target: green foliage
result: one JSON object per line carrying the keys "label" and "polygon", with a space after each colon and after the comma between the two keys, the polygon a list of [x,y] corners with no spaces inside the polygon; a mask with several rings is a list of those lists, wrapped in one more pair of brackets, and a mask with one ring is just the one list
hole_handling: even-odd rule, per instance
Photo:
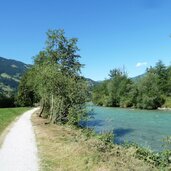
{"label": "green foliage", "polygon": [[161,106],[164,102],[164,100],[162,96],[162,92],[159,86],[158,85],[158,75],[155,74],[151,72],[149,72],[138,84],[138,100],[137,106],[138,108],[147,109],[156,109]]}
{"label": "green foliage", "polygon": [[99,134],[98,133],[97,138],[103,142],[104,142],[105,145],[112,145],[114,141],[114,134],[112,132],[108,132],[106,133]]}
{"label": "green foliage", "polygon": [[21,81],[19,95],[21,101],[28,104],[34,104],[36,97],[40,98],[40,102],[42,109],[42,111],[40,115],[44,114],[44,116],[49,117],[50,121],[54,123],[59,122],[71,124],[78,125],[79,121],[86,117],[85,107],[85,103],[88,95],[87,86],[86,82],[84,78],[80,76],[80,72],[82,65],[79,61],[80,55],[77,54],[78,49],[77,44],[77,39],[73,38],[69,39],[65,37],[64,30],[49,30],[47,33],[47,38],[46,45],[45,49],[38,54],[34,59],[35,62],[33,66],[29,71],[23,78],[23,81]]}
{"label": "green foliage", "polygon": [[155,153],[143,148],[139,147],[138,146],[136,153],[136,157],[142,160],[144,160],[144,161],[152,164],[159,168],[162,168],[170,166],[171,162],[170,158],[171,154],[171,151],[167,150],[163,151],[159,153]]}
{"label": "green foliage", "polygon": [[93,130],[89,128],[84,128],[83,127],[82,132],[85,136],[87,139],[87,140],[92,138],[96,138],[94,139],[98,141],[95,141],[95,143],[92,143],[91,146],[92,146],[100,152],[109,152],[114,146],[114,134],[111,132],[103,132],[100,134],[98,134]]}
{"label": "green foliage", "polygon": [[168,80],[167,84],[168,90],[168,96],[171,96],[171,67],[170,65],[167,69],[168,75]]}
{"label": "green foliage", "polygon": [[0,95],[0,108],[14,107],[15,107],[16,103],[15,105],[15,99],[14,95],[12,95],[8,97],[1,94]]}
{"label": "green foliage", "polygon": [[136,151],[134,155],[135,155],[135,157],[141,160],[144,160],[145,162],[150,164],[162,170],[167,170],[167,168],[170,168],[171,164],[171,152],[168,148],[161,152],[154,152],[146,148],[141,147],[138,145],[133,143],[131,144],[127,144],[123,147],[128,148],[132,147],[136,149]]}
{"label": "green foliage", "polygon": [[147,73],[140,78],[133,82],[132,80],[128,78],[126,72],[119,69],[117,69],[111,70],[109,75],[110,79],[103,82],[98,85],[94,88],[92,101],[97,105],[103,106],[116,107],[134,107],[144,109],[156,109],[159,107],[163,106],[163,105],[167,99],[167,101],[166,105],[168,106],[169,100],[168,100],[171,94],[171,66],[167,67],[161,62],[163,61],[158,61],[160,62],[157,62],[155,67],[150,67],[152,68],[147,69]]}
{"label": "green foliage", "polygon": [[133,105],[134,96],[134,92],[132,90],[133,83],[132,82],[127,76],[125,72],[120,70],[121,69],[113,69],[115,70],[111,70],[109,76],[110,76],[110,80],[106,80],[100,84],[95,87],[93,93],[93,102],[98,105],[111,107],[112,106],[117,107],[121,106],[122,107],[128,107]]}
{"label": "green foliage", "polygon": [[94,87],[92,100],[93,102],[94,103],[101,106],[107,106],[111,104],[107,88],[108,84],[109,81],[107,80],[99,84]]}
{"label": "green foliage", "polygon": [[31,83],[27,80],[31,80],[33,76],[31,72],[31,70],[29,70],[29,71],[25,73],[20,82],[19,87],[17,98],[17,105],[22,106],[33,106],[35,102],[36,103],[38,100],[38,99],[35,92],[33,88],[33,84],[31,81]]}
{"label": "green foliage", "polygon": [[167,68],[163,63],[160,59],[156,64],[156,66],[152,68],[148,69],[147,68],[148,72],[153,73],[158,76],[157,83],[158,87],[163,94],[167,93],[168,89],[168,73]]}

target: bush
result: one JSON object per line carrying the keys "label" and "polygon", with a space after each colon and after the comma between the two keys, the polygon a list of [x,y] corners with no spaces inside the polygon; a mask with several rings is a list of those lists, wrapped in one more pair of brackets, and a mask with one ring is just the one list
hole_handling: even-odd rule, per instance
{"label": "bush", "polygon": [[112,149],[114,141],[114,136],[112,132],[106,132],[108,133],[103,133],[96,135],[96,137],[99,141],[100,140],[97,146],[98,151],[104,152],[109,151]]}
{"label": "bush", "polygon": [[124,147],[126,148],[133,147],[136,149],[135,156],[137,158],[153,165],[161,169],[170,167],[171,165],[171,151],[167,149],[167,150],[165,149],[164,151],[157,153],[150,150],[146,148],[141,147],[134,143],[130,144],[126,144]]}

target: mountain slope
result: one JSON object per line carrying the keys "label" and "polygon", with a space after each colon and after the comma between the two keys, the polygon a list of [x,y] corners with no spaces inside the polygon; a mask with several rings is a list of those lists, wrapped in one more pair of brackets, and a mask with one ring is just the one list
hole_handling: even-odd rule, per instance
{"label": "mountain slope", "polygon": [[131,81],[137,82],[141,79],[145,77],[146,75],[146,73],[142,74],[131,78],[133,80]]}
{"label": "mountain slope", "polygon": [[17,90],[18,85],[21,78],[21,77],[24,73],[31,65],[28,65],[22,62],[14,60],[8,59],[1,57],[0,58],[0,94],[8,95]]}

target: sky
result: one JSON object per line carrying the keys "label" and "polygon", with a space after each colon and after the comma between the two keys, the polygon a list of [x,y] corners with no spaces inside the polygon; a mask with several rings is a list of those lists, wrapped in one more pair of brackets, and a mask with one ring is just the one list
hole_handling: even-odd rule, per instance
{"label": "sky", "polygon": [[3,57],[18,60],[28,64],[33,64],[33,56],[34,56],[45,47],[46,33],[49,29],[64,29],[67,37],[70,38],[74,37],[78,38],[79,53],[81,56],[80,62],[86,65],[82,70],[83,75],[94,80],[102,80],[108,78],[109,70],[116,68],[125,68],[130,78],[144,73],[146,68],[150,66],[154,66],[158,60],[162,60],[165,65],[171,65],[171,59],[171,4],[171,0],[14,0],[1,0],[0,7],[0,56]]}

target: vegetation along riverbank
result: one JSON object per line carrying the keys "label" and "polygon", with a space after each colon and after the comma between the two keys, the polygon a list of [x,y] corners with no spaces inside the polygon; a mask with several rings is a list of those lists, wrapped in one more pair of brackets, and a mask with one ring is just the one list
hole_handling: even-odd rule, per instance
{"label": "vegetation along riverbank", "polygon": [[41,167],[40,165],[42,171],[54,171],[59,170],[63,171],[67,170],[76,171],[74,170],[87,171],[93,171],[91,170],[98,171],[103,170],[107,171],[112,170],[118,171],[123,170],[134,170],[141,171],[158,170],[153,164],[146,163],[142,160],[135,157],[136,152],[136,148],[124,148],[120,146],[111,144],[110,139],[100,136],[94,136],[85,130],[78,129],[73,127],[69,126],[46,124],[47,120],[42,118],[38,118],[35,114],[32,118],[32,120],[34,127],[38,144],[38,148],[40,159]]}
{"label": "vegetation along riverbank", "polygon": [[127,74],[125,70],[118,69],[114,69],[110,71],[109,76],[110,78],[100,83],[94,88],[93,95],[93,101],[96,105],[112,107],[130,107],[144,109],[156,109],[160,107],[170,108],[171,106],[171,66],[166,67],[162,62],[163,61],[157,61],[156,66],[152,67],[146,69],[146,73],[138,79],[134,79],[128,78]]}

